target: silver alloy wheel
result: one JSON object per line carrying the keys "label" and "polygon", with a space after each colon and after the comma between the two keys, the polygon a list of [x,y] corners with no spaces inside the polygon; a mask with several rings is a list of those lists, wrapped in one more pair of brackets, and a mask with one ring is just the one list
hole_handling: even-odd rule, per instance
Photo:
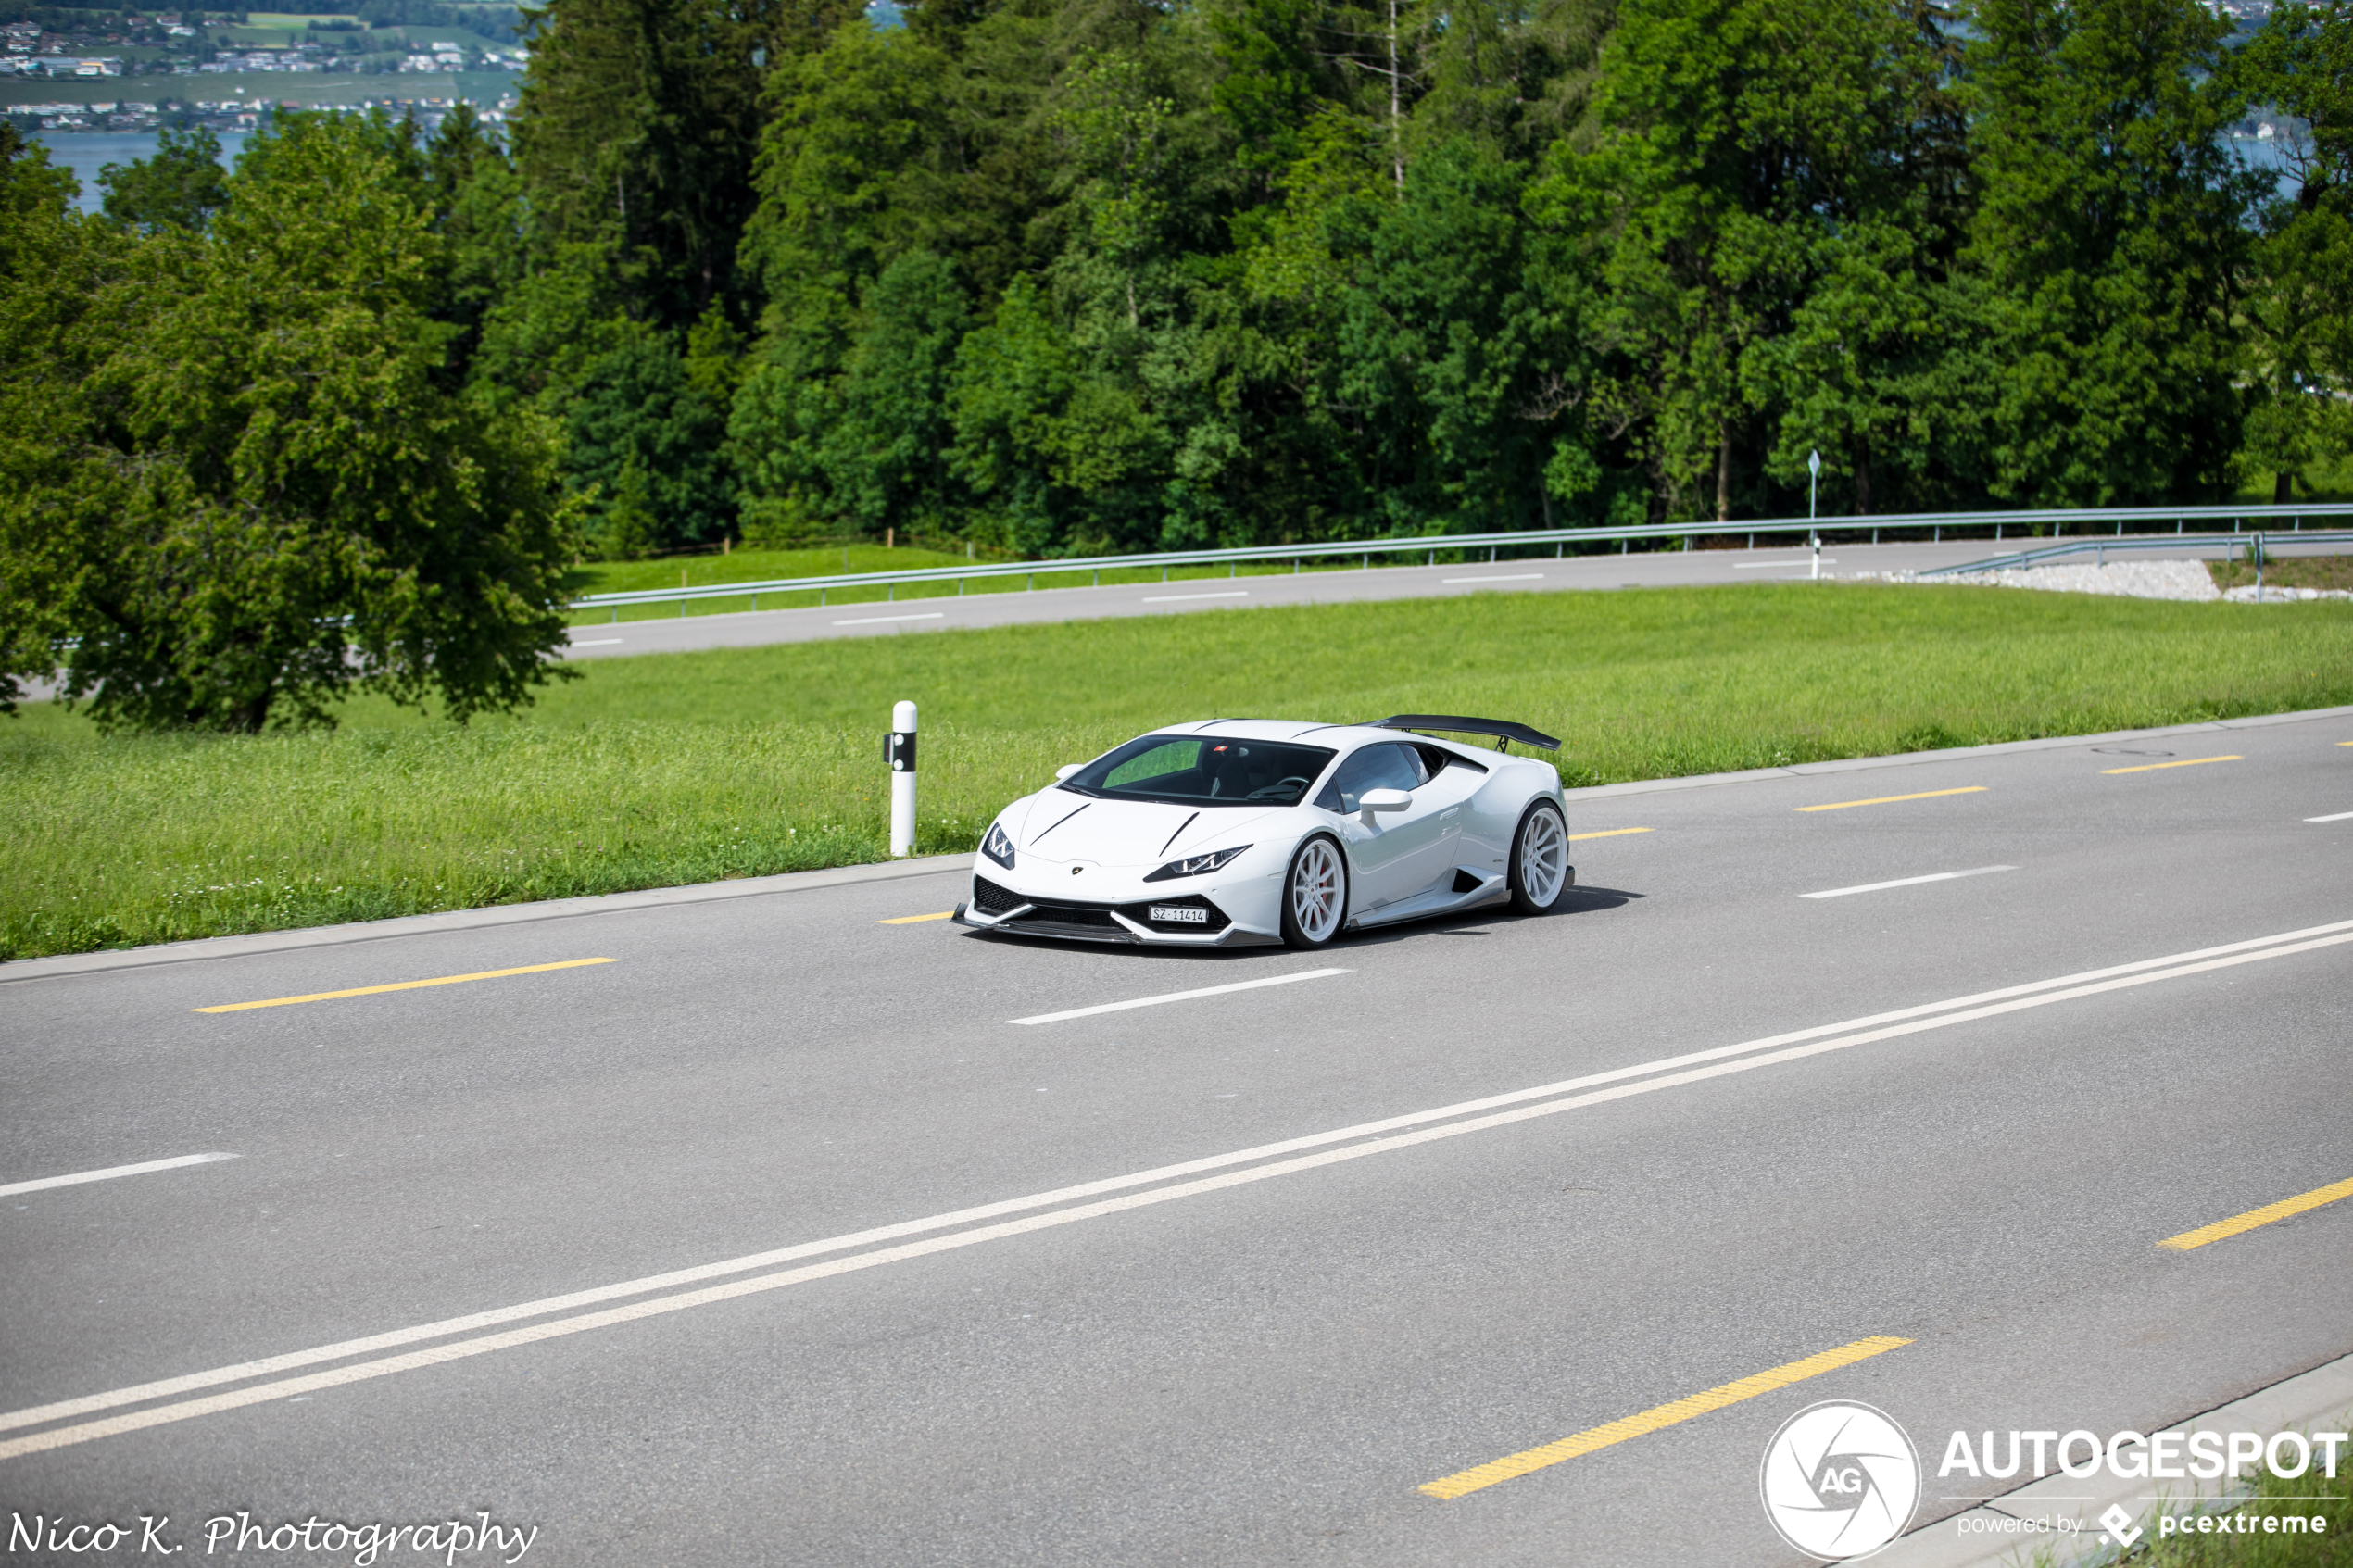
{"label": "silver alloy wheel", "polygon": [[1530,813],[1521,835],[1518,870],[1520,885],[1531,904],[1540,909],[1549,908],[1561,893],[1568,862],[1565,827],[1557,812],[1541,807]]}
{"label": "silver alloy wheel", "polygon": [[1335,935],[1343,913],[1343,871],[1338,852],[1330,840],[1317,836],[1303,847],[1294,863],[1289,892],[1291,918],[1299,932],[1312,944],[1320,945]]}

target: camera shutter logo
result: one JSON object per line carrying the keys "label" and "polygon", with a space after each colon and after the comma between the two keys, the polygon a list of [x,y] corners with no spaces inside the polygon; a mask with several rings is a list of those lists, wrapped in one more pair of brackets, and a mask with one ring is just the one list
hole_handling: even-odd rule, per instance
{"label": "camera shutter logo", "polygon": [[1919,1501],[1921,1465],[1910,1439],[1894,1420],[1871,1406],[1833,1400],[1808,1407],[1785,1422],[1767,1447],[1760,1473],[1760,1492],[1768,1518],[1789,1546],[1826,1562],[1868,1556],[1906,1531]]}

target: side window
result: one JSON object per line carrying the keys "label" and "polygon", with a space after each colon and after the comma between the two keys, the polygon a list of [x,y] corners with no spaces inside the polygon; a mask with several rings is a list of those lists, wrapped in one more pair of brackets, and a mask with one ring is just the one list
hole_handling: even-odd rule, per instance
{"label": "side window", "polygon": [[1428,772],[1411,747],[1395,744],[1380,744],[1365,747],[1345,759],[1315,801],[1319,807],[1344,815],[1357,812],[1362,794],[1377,788],[1393,788],[1410,791],[1428,780]]}

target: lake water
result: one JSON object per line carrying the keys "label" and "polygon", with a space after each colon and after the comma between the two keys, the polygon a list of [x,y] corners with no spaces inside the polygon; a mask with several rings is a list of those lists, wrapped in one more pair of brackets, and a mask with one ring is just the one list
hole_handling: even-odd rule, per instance
{"label": "lake water", "polygon": [[[80,209],[96,213],[103,194],[97,183],[100,169],[108,164],[122,164],[154,156],[157,145],[157,134],[151,132],[35,132],[31,138],[48,149],[51,164],[69,169],[81,181]],[[242,132],[215,132],[221,144],[224,164],[232,164],[249,133]]]}

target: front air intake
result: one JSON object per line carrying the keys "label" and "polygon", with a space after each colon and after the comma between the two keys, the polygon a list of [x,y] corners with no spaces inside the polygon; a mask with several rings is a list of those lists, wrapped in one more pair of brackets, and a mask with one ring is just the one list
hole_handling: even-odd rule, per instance
{"label": "front air intake", "polygon": [[1019,907],[1027,900],[983,877],[975,876],[973,907],[980,912],[993,916],[1001,915]]}

